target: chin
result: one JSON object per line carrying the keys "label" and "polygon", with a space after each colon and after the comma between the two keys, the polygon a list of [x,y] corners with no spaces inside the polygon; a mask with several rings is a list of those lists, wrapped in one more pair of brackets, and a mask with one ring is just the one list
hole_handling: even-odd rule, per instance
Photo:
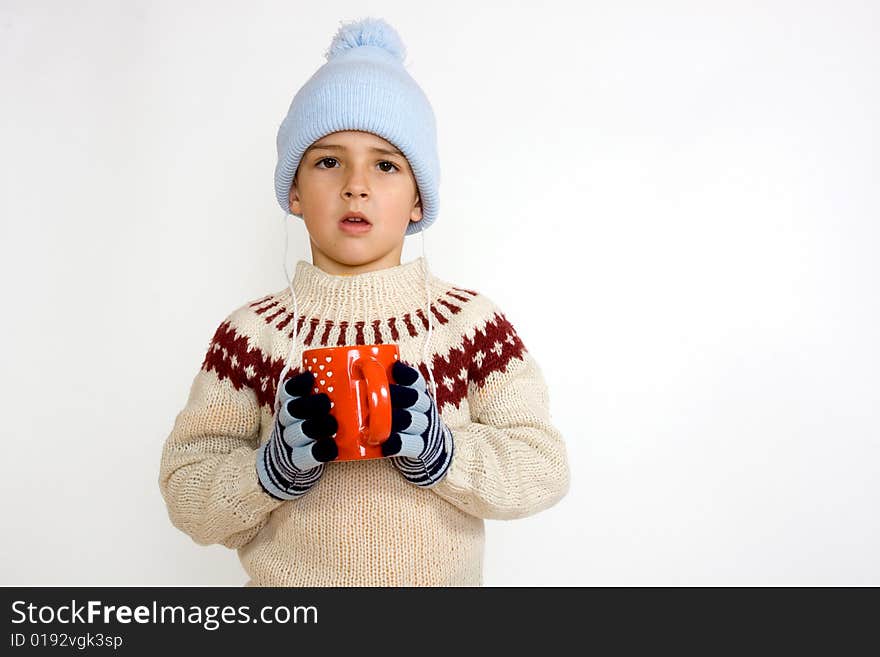
{"label": "chin", "polygon": [[371,263],[383,257],[384,253],[380,252],[375,252],[363,250],[359,250],[356,252],[348,251],[340,252],[336,251],[324,252],[326,257],[340,264],[350,267],[360,266]]}

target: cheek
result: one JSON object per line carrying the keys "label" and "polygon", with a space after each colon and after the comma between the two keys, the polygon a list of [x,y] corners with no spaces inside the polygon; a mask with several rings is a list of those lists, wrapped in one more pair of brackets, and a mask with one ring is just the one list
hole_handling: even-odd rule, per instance
{"label": "cheek", "polygon": [[417,189],[411,180],[405,180],[395,185],[393,193],[394,197],[396,203],[410,205],[414,202],[417,197]]}
{"label": "cheek", "polygon": [[303,176],[301,171],[299,187],[298,185],[297,189],[300,198],[309,198],[321,195],[327,192],[327,190],[332,188],[333,182],[330,180],[331,176],[323,175],[314,175],[307,171]]}

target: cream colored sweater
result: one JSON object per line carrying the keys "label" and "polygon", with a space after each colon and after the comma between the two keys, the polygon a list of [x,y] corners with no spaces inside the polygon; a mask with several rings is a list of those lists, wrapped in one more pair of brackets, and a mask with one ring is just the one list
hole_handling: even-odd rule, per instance
{"label": "cream colored sweater", "polygon": [[[542,372],[501,310],[486,296],[428,275],[433,322],[430,349],[440,415],[454,435],[455,456],[444,480],[428,490],[407,482],[388,459],[328,463],[320,482],[301,498],[282,502],[263,492],[256,475],[256,449],[270,437],[276,386],[290,348],[293,331],[293,312],[289,288],[247,303],[230,314],[216,330],[182,411],[178,414],[162,451],[159,484],[172,524],[201,545],[220,544],[236,550],[250,579],[245,586],[482,586],[484,519],[513,519],[532,515],[557,503],[569,489],[569,470],[563,438],[550,422],[548,390]],[[390,268],[351,276],[332,275],[300,259],[292,281],[299,309],[298,350],[328,345],[397,343],[403,361],[418,367],[429,380],[421,352],[427,329],[424,258]],[[287,377],[302,369],[296,361]]]}

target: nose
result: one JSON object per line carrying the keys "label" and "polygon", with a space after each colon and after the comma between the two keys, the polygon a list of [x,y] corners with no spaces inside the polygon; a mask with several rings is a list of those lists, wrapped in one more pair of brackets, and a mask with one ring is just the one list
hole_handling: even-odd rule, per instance
{"label": "nose", "polygon": [[348,177],[342,189],[342,194],[345,199],[349,200],[353,197],[359,197],[363,199],[367,198],[369,194],[369,190],[366,176],[356,167]]}

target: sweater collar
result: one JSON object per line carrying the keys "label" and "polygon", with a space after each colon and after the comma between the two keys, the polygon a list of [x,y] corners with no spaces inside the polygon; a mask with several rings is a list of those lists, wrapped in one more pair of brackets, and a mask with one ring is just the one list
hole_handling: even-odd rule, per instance
{"label": "sweater collar", "polygon": [[[297,261],[292,283],[300,316],[334,319],[359,320],[381,319],[391,316],[399,316],[417,309],[426,307],[428,298],[425,286],[425,276],[427,264],[423,256],[409,262],[379,270],[350,275],[331,274],[304,260]],[[432,300],[442,293],[438,280],[429,273],[428,286]]]}

